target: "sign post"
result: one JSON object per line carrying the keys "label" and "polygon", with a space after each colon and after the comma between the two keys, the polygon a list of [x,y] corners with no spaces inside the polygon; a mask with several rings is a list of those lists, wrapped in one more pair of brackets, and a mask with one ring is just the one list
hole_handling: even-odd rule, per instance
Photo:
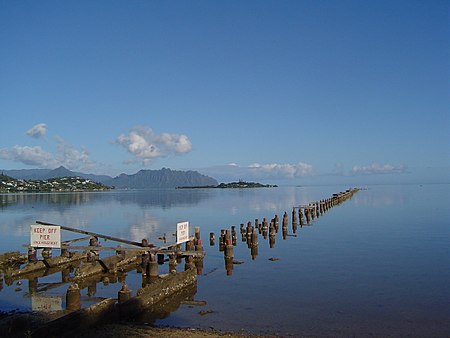
{"label": "sign post", "polygon": [[31,225],[30,234],[30,246],[33,247],[59,248],[61,247],[61,235],[60,226],[36,225]]}
{"label": "sign post", "polygon": [[189,241],[189,222],[185,221],[186,222],[181,222],[177,223],[177,228],[176,235],[177,241],[176,239],[177,244],[180,244]]}

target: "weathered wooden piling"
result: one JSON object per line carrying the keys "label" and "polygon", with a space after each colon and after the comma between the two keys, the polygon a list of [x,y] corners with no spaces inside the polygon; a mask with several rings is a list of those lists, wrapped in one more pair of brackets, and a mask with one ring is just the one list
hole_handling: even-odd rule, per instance
{"label": "weathered wooden piling", "polygon": [[301,206],[299,207],[298,208],[299,222],[300,226],[303,226],[304,222],[304,215],[302,211],[302,207]]}
{"label": "weathered wooden piling", "polygon": [[315,219],[315,204],[314,206],[311,202],[308,207],[309,209],[309,213],[312,221],[313,220]]}
{"label": "weathered wooden piling", "polygon": [[231,242],[232,241],[228,241],[225,247],[224,255],[225,259],[233,259],[234,257],[234,247]]}
{"label": "weathered wooden piling", "polygon": [[277,231],[276,230],[275,226],[274,221],[271,221],[270,225],[269,226],[269,244],[270,248],[274,248],[273,247],[275,243],[275,239]]}
{"label": "weathered wooden piling", "polygon": [[201,238],[200,229],[200,227],[196,226],[195,229],[194,237],[194,241],[195,251],[203,251],[203,246]]}
{"label": "weathered wooden piling", "polygon": [[225,263],[225,267],[227,276],[231,276],[233,271],[234,264],[233,263],[233,258],[226,258],[224,259]]}
{"label": "weathered wooden piling", "polygon": [[176,255],[174,254],[169,254],[169,271],[172,275],[173,274],[177,272],[176,267],[177,266]]}
{"label": "weathered wooden piling", "polygon": [[257,229],[253,229],[250,250],[251,248],[251,254],[252,260],[255,260],[257,255],[258,255],[258,233]]}
{"label": "weathered wooden piling", "polygon": [[251,252],[250,250],[252,260],[255,260],[258,255],[258,245],[253,246],[251,248]]}
{"label": "weathered wooden piling", "polygon": [[292,231],[294,235],[297,233],[297,229],[298,227],[297,223],[293,223],[292,226]]}
{"label": "weathered wooden piling", "polygon": [[247,242],[251,242],[251,236],[253,231],[253,227],[251,222],[249,222],[251,221],[247,222],[246,233]]}
{"label": "weathered wooden piling", "polygon": [[287,236],[288,228],[288,217],[287,212],[284,212],[282,224],[282,234],[283,240],[286,240]]}
{"label": "weathered wooden piling", "polygon": [[89,246],[99,246],[98,238],[94,236],[90,238],[89,241]]}
{"label": "weathered wooden piling", "polygon": [[120,304],[131,299],[131,291],[128,287],[128,285],[124,283],[121,288],[122,289],[118,291],[118,303]]}
{"label": "weathered wooden piling", "polygon": [[292,225],[296,224],[297,226],[297,211],[296,213],[295,206],[292,210]]}
{"label": "weathered wooden piling", "polygon": [[145,273],[147,265],[150,259],[149,254],[148,252],[145,252],[141,254],[141,265],[140,265],[143,270],[141,271],[144,273]]}
{"label": "weathered wooden piling", "polygon": [[215,244],[215,236],[214,232],[210,232],[210,238],[209,236],[210,242],[210,246],[214,246]]}
{"label": "weathered wooden piling", "polygon": [[288,226],[288,216],[286,210],[283,215],[282,226],[283,227],[287,228]]}
{"label": "weathered wooden piling", "polygon": [[297,215],[298,215],[295,207],[293,207],[292,214],[292,228],[293,234],[296,234],[298,225],[298,220]]}
{"label": "weathered wooden piling", "polygon": [[199,256],[201,257],[195,257],[194,259],[194,263],[197,271],[197,275],[202,275],[203,273],[203,267],[204,263],[203,260],[203,256]]}
{"label": "weathered wooden piling", "polygon": [[194,240],[194,245],[198,245],[197,244],[196,242],[200,240],[201,240],[200,229],[201,228],[197,226],[195,227]]}
{"label": "weathered wooden piling", "polygon": [[150,253],[149,257],[148,268],[148,274],[150,278],[153,278],[158,276],[158,264],[156,256],[154,253]]}
{"label": "weathered wooden piling", "polygon": [[35,248],[34,247],[30,247],[28,250],[28,261],[31,262],[36,262],[37,260],[37,252]]}
{"label": "weathered wooden piling", "polygon": [[174,246],[176,260],[177,262],[177,264],[181,264],[182,260],[183,256],[182,258],[181,251],[182,251],[181,244],[178,244]]}
{"label": "weathered wooden piling", "polygon": [[94,251],[88,250],[86,254],[87,262],[95,262],[97,258],[97,255],[93,252]]}
{"label": "weathered wooden piling", "polygon": [[88,285],[87,290],[87,295],[90,297],[94,296],[96,294],[97,288],[97,281],[90,281],[92,282]]}
{"label": "weathered wooden piling", "polygon": [[120,245],[117,246],[116,255],[119,259],[124,259],[125,257],[125,251],[123,249],[122,245],[118,244]]}
{"label": "weathered wooden piling", "polygon": [[185,259],[185,271],[191,269],[195,269],[194,257],[191,255],[187,255]]}
{"label": "weathered wooden piling", "polygon": [[233,246],[236,246],[237,244],[237,237],[236,228],[233,224],[233,226],[231,226],[231,241]]}
{"label": "weathered wooden piling", "polygon": [[311,213],[309,207],[305,207],[304,212],[305,210],[305,215],[307,223],[308,225],[311,221]]}
{"label": "weathered wooden piling", "polygon": [[52,257],[52,249],[50,248],[44,248],[41,253],[41,254],[44,259],[48,259]]}
{"label": "weathered wooden piling", "polygon": [[241,233],[241,241],[243,242],[247,242],[247,231],[245,227]]}
{"label": "weathered wooden piling", "polygon": [[195,247],[194,240],[190,240],[185,243],[185,250],[188,251],[194,251],[195,249]]}
{"label": "weathered wooden piling", "polygon": [[108,276],[104,276],[102,279],[103,286],[108,286],[110,282],[110,280]]}
{"label": "weathered wooden piling", "polygon": [[251,245],[253,246],[257,246],[258,244],[258,233],[257,229],[254,228],[252,231],[251,241]]}
{"label": "weathered wooden piling", "polygon": [[266,238],[267,240],[268,230],[268,223],[266,218],[264,217],[262,222],[261,225],[261,232],[260,232],[265,240]]}
{"label": "weathered wooden piling", "polygon": [[224,239],[223,237],[225,246],[229,244],[227,243],[231,243],[231,237],[230,230],[228,229],[225,230]]}
{"label": "weathered wooden piling", "polygon": [[279,218],[277,214],[276,214],[273,220],[274,226],[276,233],[278,233],[279,227]]}
{"label": "weathered wooden piling", "polygon": [[74,310],[79,310],[81,307],[81,296],[80,289],[77,283],[72,283],[69,287],[66,293],[66,306],[67,310],[76,311]]}
{"label": "weathered wooden piling", "polygon": [[162,253],[158,253],[157,256],[157,263],[160,265],[164,264],[165,260],[165,255]]}
{"label": "weathered wooden piling", "polygon": [[200,239],[198,239],[196,244],[195,247],[195,251],[203,251],[203,247],[202,240]]}
{"label": "weathered wooden piling", "polygon": [[225,250],[226,237],[225,239],[226,230],[225,229],[221,229],[220,237],[219,242],[219,251],[222,252]]}
{"label": "weathered wooden piling", "polygon": [[[35,295],[37,293],[38,283],[38,278],[32,278],[28,280],[28,291],[30,295]],[[0,280],[2,280],[2,278],[0,275]]]}
{"label": "weathered wooden piling", "polygon": [[273,236],[269,236],[269,247],[272,248],[275,246],[276,237],[275,235]]}

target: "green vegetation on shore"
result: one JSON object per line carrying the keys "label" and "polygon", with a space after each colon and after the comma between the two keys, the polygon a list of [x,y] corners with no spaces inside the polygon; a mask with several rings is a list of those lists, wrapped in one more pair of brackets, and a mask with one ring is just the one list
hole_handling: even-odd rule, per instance
{"label": "green vegetation on shore", "polygon": [[0,193],[6,193],[29,192],[33,193],[40,192],[60,192],[91,191],[101,191],[113,189],[113,188],[91,180],[79,177],[70,177],[54,178],[46,180],[29,180],[15,179],[2,173],[0,176]]}

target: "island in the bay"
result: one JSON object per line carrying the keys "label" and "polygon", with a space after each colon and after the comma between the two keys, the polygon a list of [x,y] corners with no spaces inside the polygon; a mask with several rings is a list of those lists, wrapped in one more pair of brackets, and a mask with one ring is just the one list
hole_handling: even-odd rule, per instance
{"label": "island in the bay", "polygon": [[194,186],[180,186],[176,188],[179,189],[194,189],[215,188],[229,188],[234,189],[255,188],[270,188],[277,187],[277,185],[263,184],[255,182],[248,182],[240,180],[238,182],[222,183],[216,185]]}

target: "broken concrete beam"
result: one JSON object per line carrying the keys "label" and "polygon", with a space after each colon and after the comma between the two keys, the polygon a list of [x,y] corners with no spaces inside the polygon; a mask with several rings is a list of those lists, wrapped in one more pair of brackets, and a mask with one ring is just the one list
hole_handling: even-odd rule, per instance
{"label": "broken concrete beam", "polygon": [[126,265],[133,264],[137,262],[137,256],[135,252],[127,252],[124,254],[124,258],[116,255],[107,257],[85,265],[77,269],[75,273],[74,281],[82,280],[90,276],[104,272],[115,272],[119,268]]}
{"label": "broken concrete beam", "polygon": [[11,265],[22,264],[26,262],[27,260],[27,255],[25,254],[21,254],[21,253],[17,251],[18,252],[9,252],[1,254],[0,255],[0,267],[5,267]]}
{"label": "broken concrete beam", "polygon": [[163,276],[161,276],[137,291],[137,296],[118,305],[121,314],[131,315],[138,312],[142,311],[146,308],[155,304],[185,288],[196,284],[197,279],[195,270],[185,270],[187,271],[170,274]]}
{"label": "broken concrete beam", "polygon": [[66,257],[59,256],[46,259],[39,261],[27,263],[22,269],[14,270],[9,270],[5,273],[11,278],[14,278],[18,276],[21,276],[38,271],[39,270],[47,269],[56,267],[71,263],[77,261],[86,257],[87,256],[79,252],[74,252],[70,258]]}
{"label": "broken concrete beam", "polygon": [[129,314],[122,311],[120,313],[120,319],[126,319],[135,320],[140,322],[144,322],[152,325],[156,320],[166,318],[172,313],[178,309],[183,303],[185,301],[193,300],[195,295],[197,292],[197,284],[192,284],[181,289],[158,302],[154,304],[150,304],[146,307],[141,309],[142,311]]}

